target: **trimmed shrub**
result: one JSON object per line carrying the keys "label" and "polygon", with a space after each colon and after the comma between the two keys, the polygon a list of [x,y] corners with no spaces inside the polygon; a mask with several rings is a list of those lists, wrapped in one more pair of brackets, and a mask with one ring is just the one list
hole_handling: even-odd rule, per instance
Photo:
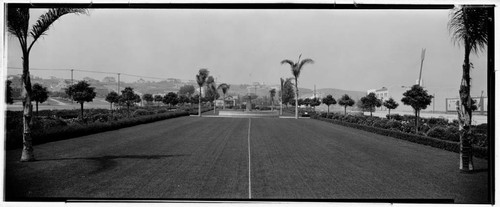
{"label": "trimmed shrub", "polygon": [[444,118],[428,118],[430,119],[426,119],[426,123],[428,123],[430,125],[441,125],[445,126],[448,125],[448,120]]}
{"label": "trimmed shrub", "polygon": [[136,109],[132,115],[135,117],[141,116],[154,114],[154,112],[151,112],[147,110],[143,109],[137,109],[137,111]]}
{"label": "trimmed shrub", "polygon": [[[336,120],[326,119],[315,116],[312,118],[340,125],[358,129],[382,135],[404,140],[433,147],[443,149],[449,151],[455,152],[459,152],[459,143],[430,137],[413,134],[406,133],[398,131],[391,130],[378,128],[370,126],[361,125],[352,123],[348,123]],[[489,158],[488,148],[483,147],[473,146],[473,150],[474,156],[481,158]]]}
{"label": "trimmed shrub", "polygon": [[460,140],[460,135],[458,127],[452,126],[450,126],[446,128],[446,137],[445,135],[444,139],[452,141],[459,142]]}
{"label": "trimmed shrub", "polygon": [[447,136],[447,128],[441,126],[437,126],[432,128],[427,132],[427,136],[441,139],[445,139]]}
{"label": "trimmed shrub", "polygon": [[[40,130],[32,130],[33,144],[38,144],[55,141],[77,137],[122,128],[167,119],[183,116],[187,116],[188,112],[172,112],[162,114],[148,115],[140,117],[128,118],[111,122],[96,122],[85,125],[73,122],[61,127],[53,127]],[[6,145],[7,149],[12,149],[22,147],[22,131],[19,131],[20,135],[11,133],[7,133],[6,140]]]}
{"label": "trimmed shrub", "polygon": [[389,115],[390,114],[386,115],[387,119],[392,119],[400,121],[404,120],[403,119],[403,117],[401,115],[397,114],[391,114]]}

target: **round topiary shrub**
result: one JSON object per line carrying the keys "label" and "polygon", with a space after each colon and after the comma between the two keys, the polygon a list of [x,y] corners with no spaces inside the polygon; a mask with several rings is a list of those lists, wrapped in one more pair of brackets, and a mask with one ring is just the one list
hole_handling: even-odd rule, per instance
{"label": "round topiary shrub", "polygon": [[428,130],[427,135],[427,136],[442,139],[447,139],[448,135],[448,131],[447,128],[440,126],[436,126]]}
{"label": "round topiary shrub", "polygon": [[387,120],[389,121],[385,124],[389,127],[387,128],[395,129],[399,129],[397,130],[401,129],[402,123],[400,121],[394,120]]}
{"label": "round topiary shrub", "polygon": [[134,111],[133,115],[134,117],[147,115],[151,114],[150,112],[144,109],[138,109]]}
{"label": "round topiary shrub", "polygon": [[387,129],[391,127],[388,124],[389,120],[385,119],[380,119],[382,120],[378,120],[373,123],[373,126],[379,128]]}
{"label": "round topiary shrub", "polygon": [[458,142],[460,141],[460,135],[458,127],[452,126],[450,126],[446,128],[447,132],[445,139],[448,140]]}

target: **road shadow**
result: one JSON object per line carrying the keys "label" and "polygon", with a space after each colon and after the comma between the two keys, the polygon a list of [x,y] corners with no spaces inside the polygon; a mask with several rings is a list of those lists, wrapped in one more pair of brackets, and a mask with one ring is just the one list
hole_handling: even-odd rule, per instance
{"label": "road shadow", "polygon": [[118,165],[117,161],[114,160],[119,159],[141,159],[145,160],[160,159],[176,157],[188,156],[190,155],[184,154],[177,154],[175,155],[125,155],[109,156],[111,155],[96,157],[83,157],[65,158],[43,159],[33,161],[35,162],[54,161],[77,160],[88,160],[95,161],[96,163],[96,169],[88,173],[91,174],[96,174],[110,170],[114,168]]}

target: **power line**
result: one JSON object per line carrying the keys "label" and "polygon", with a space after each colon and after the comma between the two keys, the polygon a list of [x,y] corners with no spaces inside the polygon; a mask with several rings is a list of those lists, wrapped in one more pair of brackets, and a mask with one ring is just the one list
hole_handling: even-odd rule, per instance
{"label": "power line", "polygon": [[[74,71],[83,72],[94,73],[107,74],[112,75],[116,75],[118,74],[127,76],[143,78],[161,80],[166,80],[169,78],[163,78],[146,76],[130,74],[126,73],[111,72],[95,71],[91,70],[75,69],[50,69],[34,68],[30,68],[30,70],[40,70],[59,71],[67,71],[69,72],[73,70]],[[23,68],[13,67],[8,67],[8,69],[23,70]],[[186,81],[193,81],[191,80],[183,79],[179,79],[177,80]]]}

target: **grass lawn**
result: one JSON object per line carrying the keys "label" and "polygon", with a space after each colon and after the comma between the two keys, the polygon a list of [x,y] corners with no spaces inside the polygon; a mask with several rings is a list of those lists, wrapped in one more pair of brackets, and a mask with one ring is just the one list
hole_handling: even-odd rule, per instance
{"label": "grass lawn", "polygon": [[450,199],[459,203],[488,203],[488,181],[487,160],[475,159],[477,171],[470,174],[463,174],[458,172],[458,154],[367,132],[310,119],[240,118],[215,118],[190,116],[172,119],[66,140],[34,146],[37,162],[19,163],[20,150],[6,151],[6,200],[69,199],[207,199],[293,199]]}

